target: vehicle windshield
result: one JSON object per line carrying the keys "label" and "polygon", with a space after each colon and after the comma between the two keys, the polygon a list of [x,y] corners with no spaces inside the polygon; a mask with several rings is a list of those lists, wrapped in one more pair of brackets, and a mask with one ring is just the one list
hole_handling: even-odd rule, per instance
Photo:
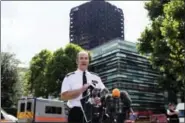
{"label": "vehicle windshield", "polygon": [[181,117],[185,117],[185,110],[179,110],[179,115],[180,119]]}

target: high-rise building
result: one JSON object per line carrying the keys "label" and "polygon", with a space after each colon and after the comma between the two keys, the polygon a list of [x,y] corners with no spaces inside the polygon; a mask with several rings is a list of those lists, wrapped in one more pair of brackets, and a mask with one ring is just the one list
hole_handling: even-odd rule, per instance
{"label": "high-rise building", "polygon": [[111,4],[103,0],[99,1],[93,0],[91,1],[76,7],[72,8],[70,14],[70,42],[79,45],[85,49],[91,49],[104,43],[112,39],[117,38],[123,38],[124,40],[124,19],[122,10]]}
{"label": "high-rise building", "polygon": [[98,73],[105,85],[105,86],[111,90],[115,88],[119,88],[121,90],[126,90],[131,96],[131,100],[132,98],[133,102],[132,106],[135,111],[149,111],[149,110],[154,112],[159,111],[164,111],[164,95],[157,87],[157,78],[159,75],[159,73],[152,69],[152,67],[147,59],[147,56],[142,56],[138,53],[136,48],[136,44],[131,42],[120,40],[122,39],[116,39],[107,43],[97,47],[91,50],[92,56],[92,60],[90,66],[91,71]]}

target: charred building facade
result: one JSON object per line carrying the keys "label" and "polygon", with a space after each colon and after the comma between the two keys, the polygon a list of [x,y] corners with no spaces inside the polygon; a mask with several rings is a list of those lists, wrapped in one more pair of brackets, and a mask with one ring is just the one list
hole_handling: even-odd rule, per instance
{"label": "charred building facade", "polygon": [[105,43],[106,42],[112,39],[117,38],[122,38],[124,41],[124,18],[122,10],[111,4],[102,0],[103,1],[99,1],[93,0],[91,1],[71,9],[70,16],[70,43],[73,43],[78,45],[88,50]]}

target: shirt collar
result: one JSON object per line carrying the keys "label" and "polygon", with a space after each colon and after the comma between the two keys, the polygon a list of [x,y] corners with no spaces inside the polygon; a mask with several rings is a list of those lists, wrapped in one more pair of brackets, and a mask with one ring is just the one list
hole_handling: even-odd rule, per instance
{"label": "shirt collar", "polygon": [[[81,73],[85,72],[79,69],[77,69],[77,72]],[[86,73],[88,73],[88,70],[85,70]]]}

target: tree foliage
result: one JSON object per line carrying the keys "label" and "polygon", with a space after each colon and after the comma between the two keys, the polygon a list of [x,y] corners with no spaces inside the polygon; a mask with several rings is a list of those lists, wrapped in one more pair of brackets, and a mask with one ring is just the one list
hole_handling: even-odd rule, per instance
{"label": "tree foliage", "polygon": [[159,79],[159,83],[160,87],[161,87],[168,90],[172,89],[177,92],[185,90],[185,13],[185,4],[184,0],[150,0],[152,1],[145,3],[145,7],[148,11],[148,15],[151,21],[151,24],[146,27],[146,28],[141,35],[140,39],[139,37],[138,50],[143,54],[150,54],[150,60],[152,64],[156,69],[160,70],[162,75]]}
{"label": "tree foliage", "polygon": [[62,48],[61,48],[57,50],[53,53],[53,56],[49,63],[48,62],[47,71],[47,77],[46,75],[47,81],[47,88],[48,92],[47,93],[51,95],[55,95],[55,96],[60,93],[59,92],[61,87],[61,81],[64,77],[66,73],[70,71],[71,66],[70,66],[72,63],[71,59],[67,56],[65,54]]}
{"label": "tree foliage", "polygon": [[[67,73],[74,71],[76,68],[76,56],[79,51],[83,49],[82,48],[78,46],[73,44],[70,44],[66,46],[65,49],[59,48],[61,49],[56,50],[53,54],[52,60],[49,63],[47,69],[48,91],[49,94],[53,96],[57,96],[60,92],[61,88],[61,86],[63,79]],[[52,87],[50,86],[53,85]]]}
{"label": "tree foliage", "polygon": [[14,106],[14,98],[12,98],[16,96],[16,93],[14,89],[15,84],[18,82],[18,65],[20,62],[16,59],[14,54],[11,54],[7,52],[2,52],[1,55],[1,107],[7,107],[12,108],[10,107]]}
{"label": "tree foliage", "polygon": [[32,59],[30,63],[30,67],[28,73],[26,75],[28,80],[27,80],[29,87],[30,93],[34,94],[32,95],[35,96],[44,96],[42,97],[46,96],[46,81],[45,77],[46,73],[46,69],[47,65],[50,60],[52,56],[52,53],[50,51],[46,50],[42,50],[41,52],[35,55]]}
{"label": "tree foliage", "polygon": [[27,83],[30,83],[29,86],[28,90],[34,90],[30,92],[27,93],[33,93],[34,96],[41,96],[46,97],[50,95],[51,96],[55,96],[55,97],[59,95],[61,89],[61,85],[64,78],[66,74],[75,70],[76,68],[76,56],[79,51],[83,50],[82,48],[74,44],[68,44],[64,49],[62,48],[57,49],[57,50],[52,53],[50,51],[46,50],[41,51],[40,53],[36,55],[32,58],[29,70],[26,75],[27,81]]}

